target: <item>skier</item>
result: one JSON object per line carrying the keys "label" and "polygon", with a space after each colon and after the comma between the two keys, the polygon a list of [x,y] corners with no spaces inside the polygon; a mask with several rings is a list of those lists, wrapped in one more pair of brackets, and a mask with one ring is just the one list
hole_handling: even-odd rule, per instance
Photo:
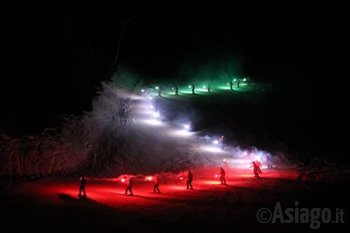
{"label": "skier", "polygon": [[261,168],[262,166],[261,162],[259,161],[255,161],[255,162],[258,167],[258,173],[261,174],[262,172]]}
{"label": "skier", "polygon": [[[83,174],[80,178],[80,185],[78,197],[80,198],[84,197],[85,199],[86,195],[87,197],[85,189],[86,183],[86,178]],[[83,196],[82,194],[83,192]]]}
{"label": "skier", "polygon": [[187,180],[186,185],[187,185],[187,189],[189,189],[193,190],[192,184],[193,178],[192,172],[190,171],[189,171],[187,176]]}
{"label": "skier", "polygon": [[154,191],[152,192],[157,193],[155,192],[160,193],[161,193],[159,189],[160,181],[160,179],[158,175],[157,174],[154,178]]}
{"label": "skier", "polygon": [[223,167],[220,167],[220,178],[221,184],[226,185],[225,174],[225,169],[224,171]]}
{"label": "skier", "polygon": [[159,86],[158,91],[158,96],[161,97],[162,89],[163,89],[162,86]]}
{"label": "skier", "polygon": [[195,94],[195,86],[196,85],[192,84],[192,94]]}
{"label": "skier", "polygon": [[229,82],[230,86],[230,90],[233,91],[233,84],[232,80]]}
{"label": "skier", "polygon": [[132,177],[128,180],[128,184],[127,187],[125,191],[125,194],[127,194],[128,190],[130,192],[130,196],[133,196],[132,188],[134,183],[134,178]]}
{"label": "skier", "polygon": [[259,174],[258,170],[259,172],[259,167],[254,160],[252,163],[252,166],[250,167],[253,167],[253,171],[256,178],[260,178]]}
{"label": "skier", "polygon": [[178,95],[178,86],[176,84],[175,89],[175,95]]}

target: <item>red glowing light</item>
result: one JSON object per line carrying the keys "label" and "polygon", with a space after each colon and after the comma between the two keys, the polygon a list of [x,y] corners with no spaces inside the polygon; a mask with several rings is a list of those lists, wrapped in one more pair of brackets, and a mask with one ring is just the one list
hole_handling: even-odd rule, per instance
{"label": "red glowing light", "polygon": [[152,176],[148,176],[144,179],[147,181],[152,181],[153,177]]}
{"label": "red glowing light", "polygon": [[220,176],[217,174],[215,174],[215,178],[218,178]]}
{"label": "red glowing light", "polygon": [[124,178],[122,178],[121,181],[123,183],[127,180]]}
{"label": "red glowing light", "polygon": [[180,182],[181,181],[184,180],[184,177],[179,177]]}

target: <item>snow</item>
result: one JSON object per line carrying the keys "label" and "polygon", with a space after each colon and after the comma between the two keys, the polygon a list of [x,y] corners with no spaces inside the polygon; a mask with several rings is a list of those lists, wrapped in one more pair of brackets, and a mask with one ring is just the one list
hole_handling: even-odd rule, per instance
{"label": "snow", "polygon": [[[263,170],[262,179],[255,179],[251,170],[237,169],[226,169],[227,186],[219,184],[218,180],[213,177],[218,167],[207,167],[191,171],[194,173],[193,190],[186,190],[185,181],[180,181],[175,178],[180,174],[162,174],[160,189],[162,194],[153,194],[153,182],[145,181],[139,174],[133,189],[135,196],[124,195],[125,185],[116,178],[102,178],[88,177],[86,189],[89,198],[78,200],[79,179],[58,177],[23,183],[1,191],[1,219],[5,221],[5,225],[16,231],[34,231],[39,229],[45,232],[71,232],[75,231],[90,232],[113,232],[117,231],[140,232],[185,232],[189,231],[202,232],[242,232],[260,230],[267,230],[273,232],[309,229],[304,225],[262,224],[257,221],[255,216],[258,209],[272,206],[278,201],[288,206],[296,200],[305,205],[324,207],[336,206],[345,208],[344,201],[348,196],[348,191],[340,186],[325,186],[321,184],[311,184],[295,180],[298,174],[297,170],[279,170],[273,169]],[[325,196],[317,195],[320,189]],[[14,224],[18,221],[22,224]]]}

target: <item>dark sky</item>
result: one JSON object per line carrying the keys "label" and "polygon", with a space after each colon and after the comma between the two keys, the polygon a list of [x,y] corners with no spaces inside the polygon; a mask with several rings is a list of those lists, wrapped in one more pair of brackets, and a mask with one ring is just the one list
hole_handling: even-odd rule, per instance
{"label": "dark sky", "polygon": [[258,5],[241,7],[236,5],[228,6],[181,6],[158,9],[153,7],[143,8],[134,8],[119,6],[104,9],[92,7],[70,9],[53,7],[45,9],[5,8],[1,15],[2,26],[1,53],[1,113],[0,126],[7,131],[34,131],[54,124],[61,114],[78,114],[85,110],[89,110],[91,101],[100,82],[109,78],[114,70],[113,62],[116,54],[123,23],[132,19],[126,28],[121,45],[119,62],[127,65],[147,77],[158,79],[175,77],[181,64],[188,59],[197,64],[226,55],[233,55],[241,65],[242,73],[254,77],[259,81],[282,83],[286,89],[286,96],[292,109],[300,107],[311,118],[320,113],[326,121],[343,122],[345,116],[339,106],[348,106],[347,86],[343,84],[349,78],[349,12],[342,6],[316,4],[311,6],[288,6]]}

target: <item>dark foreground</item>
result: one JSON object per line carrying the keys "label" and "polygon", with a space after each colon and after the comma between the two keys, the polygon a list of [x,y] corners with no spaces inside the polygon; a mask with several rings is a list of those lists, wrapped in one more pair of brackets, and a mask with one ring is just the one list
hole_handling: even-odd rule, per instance
{"label": "dark foreground", "polygon": [[[124,195],[125,185],[114,179],[89,179],[87,187],[88,198],[80,201],[77,197],[79,182],[73,179],[57,178],[27,182],[10,186],[1,190],[0,195],[2,232],[171,232],[295,232],[296,230],[311,231],[310,224],[292,223],[260,223],[257,219],[258,209],[267,208],[274,212],[276,203],[280,203],[283,210],[289,207],[293,208],[295,213],[302,208],[329,208],[333,215],[332,221],[338,221],[342,219],[336,219],[336,213],[343,209],[345,213],[344,218],[345,223],[322,223],[316,232],[325,231],[332,231],[337,232],[348,227],[349,200],[349,190],[347,185],[296,180],[297,173],[292,170],[276,170],[272,169],[263,173],[263,178],[256,180],[249,171],[229,171],[227,179],[228,186],[220,185],[218,180],[212,177],[198,177],[193,182],[195,190],[187,190],[183,181],[169,180],[160,186],[162,194],[153,194],[152,189],[152,182],[142,181],[135,184],[133,197]],[[262,218],[267,216],[263,213]]]}

